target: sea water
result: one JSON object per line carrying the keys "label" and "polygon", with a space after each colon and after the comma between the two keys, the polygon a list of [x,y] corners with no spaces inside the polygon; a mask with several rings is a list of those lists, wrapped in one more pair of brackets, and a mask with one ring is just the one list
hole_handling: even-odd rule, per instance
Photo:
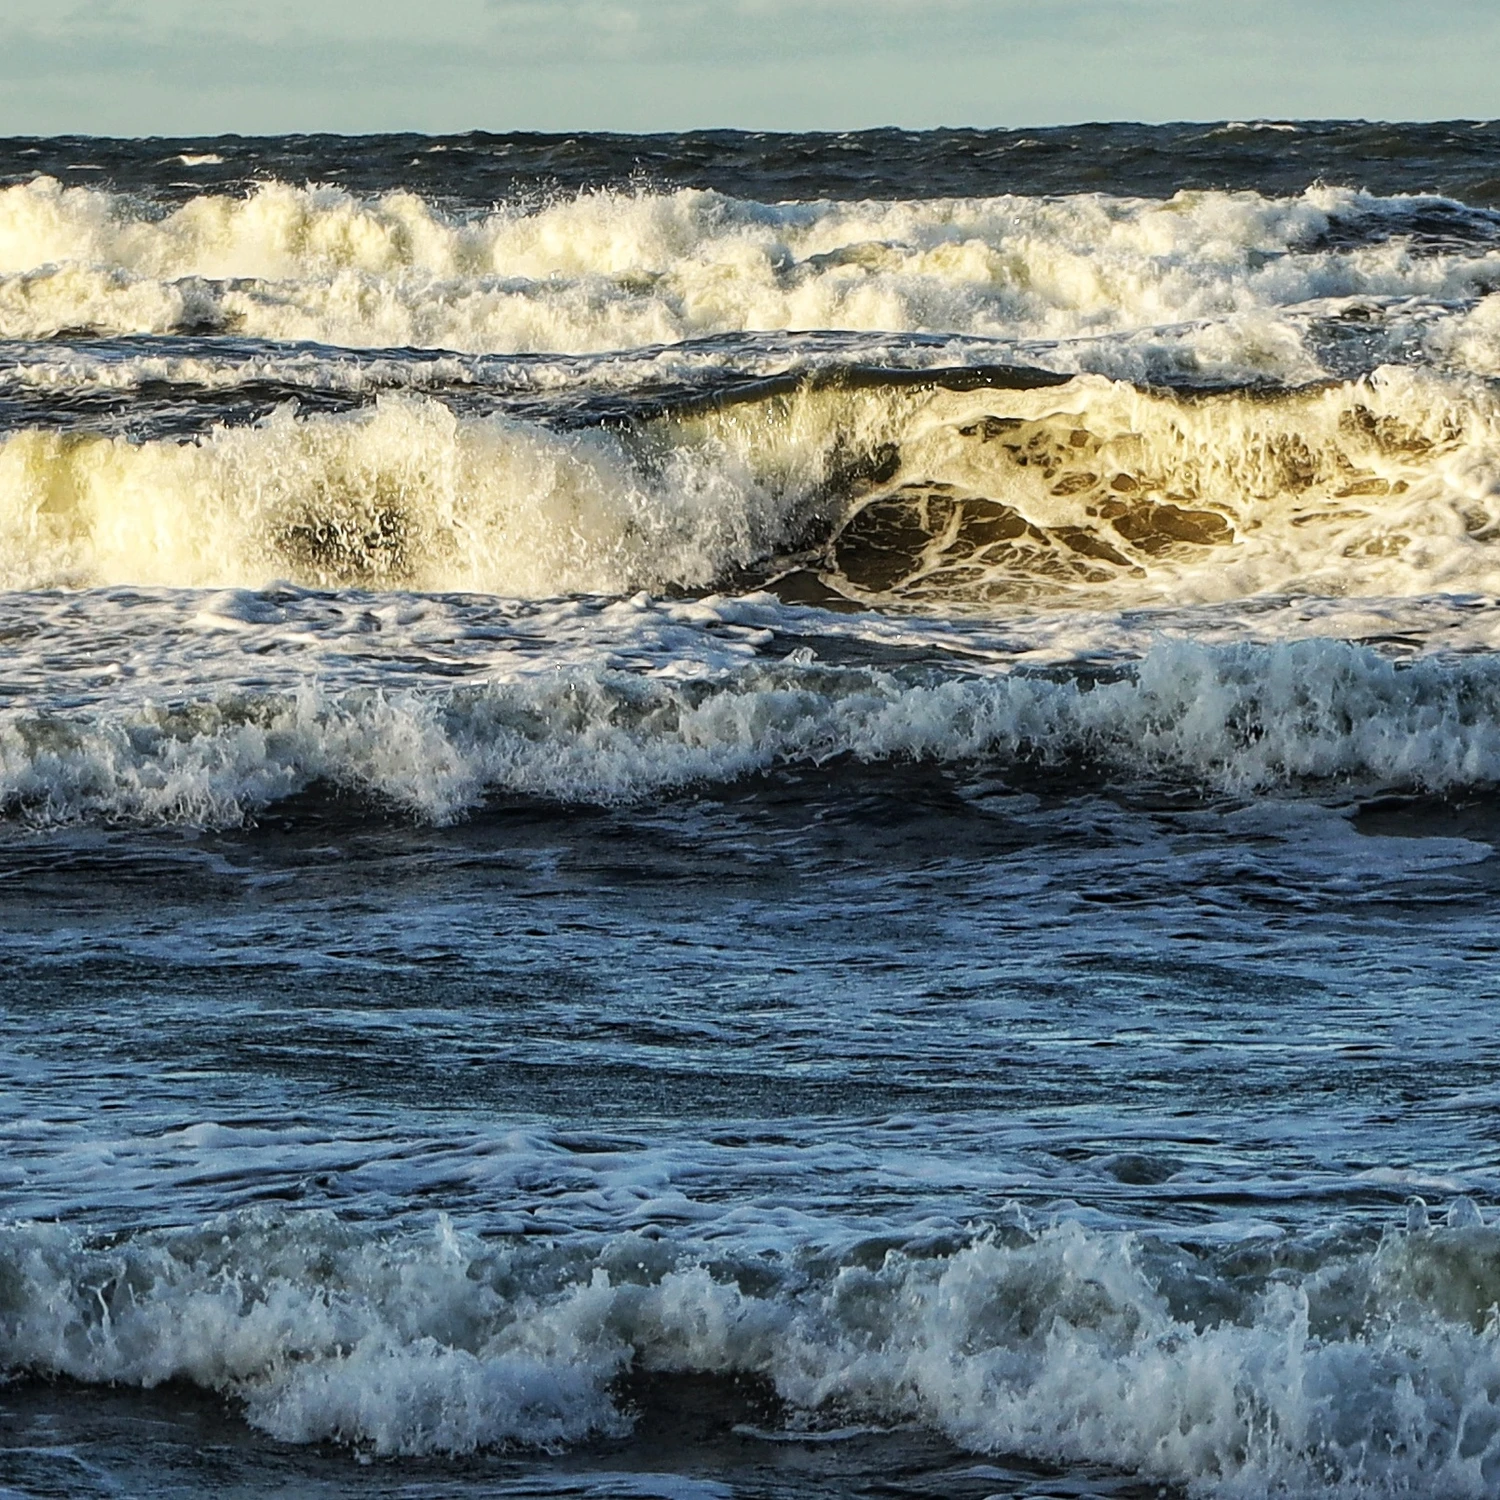
{"label": "sea water", "polygon": [[800,1496],[1492,1495],[1500,1491],[1500,799],[1500,127],[1231,124],[1019,132],[3,142],[0,163],[0,1496]]}

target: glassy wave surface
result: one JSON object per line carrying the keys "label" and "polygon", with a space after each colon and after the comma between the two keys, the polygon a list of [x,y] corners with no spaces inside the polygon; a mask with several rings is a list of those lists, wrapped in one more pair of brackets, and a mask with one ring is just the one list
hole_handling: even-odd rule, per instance
{"label": "glassy wave surface", "polygon": [[0,142],[0,946],[0,1493],[558,1495],[1493,1495],[1500,1484],[1500,1186],[1492,1138],[1500,761],[1500,147],[1496,126],[1225,125],[835,136],[327,138]]}

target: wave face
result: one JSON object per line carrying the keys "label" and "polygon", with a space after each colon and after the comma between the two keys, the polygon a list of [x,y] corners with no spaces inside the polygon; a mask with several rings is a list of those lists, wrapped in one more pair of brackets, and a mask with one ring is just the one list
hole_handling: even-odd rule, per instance
{"label": "wave face", "polygon": [[1035,1229],[1024,1221],[954,1244],[874,1248],[800,1268],[777,1259],[709,1267],[648,1239],[626,1235],[586,1250],[478,1240],[450,1226],[383,1239],[324,1216],[246,1215],[95,1247],[57,1226],[0,1233],[0,1334],[7,1363],[88,1381],[144,1384],[183,1378],[239,1397],[252,1424],[284,1442],[339,1441],[376,1455],[470,1452],[481,1446],[569,1442],[629,1425],[612,1387],[628,1369],[756,1376],[822,1424],[928,1422],[972,1450],[1115,1465],[1150,1478],[1237,1494],[1492,1493],[1500,1467],[1493,1318],[1500,1241],[1460,1199],[1446,1226],[1299,1253],[1285,1245],[1218,1253],[1067,1224]]}

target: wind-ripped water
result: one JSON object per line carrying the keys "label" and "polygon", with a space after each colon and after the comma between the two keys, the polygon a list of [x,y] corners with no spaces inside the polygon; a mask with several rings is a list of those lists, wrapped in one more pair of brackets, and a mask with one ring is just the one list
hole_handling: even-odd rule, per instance
{"label": "wind-ripped water", "polygon": [[846,136],[503,137],[0,142],[0,1496],[1126,1497],[1500,1494],[1500,797],[1500,125],[1239,125]]}

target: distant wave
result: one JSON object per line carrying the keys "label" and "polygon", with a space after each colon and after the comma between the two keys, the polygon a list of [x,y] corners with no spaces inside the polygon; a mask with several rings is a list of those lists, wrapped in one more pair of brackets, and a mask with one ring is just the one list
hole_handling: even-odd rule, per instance
{"label": "distant wave", "polygon": [[[1181,193],[1166,201],[1102,196],[764,204],[693,189],[664,194],[597,191],[533,204],[451,215],[407,192],[363,199],[336,188],[263,183],[245,197],[200,195],[164,215],[129,198],[42,178],[0,190],[0,337],[33,338],[80,330],[117,334],[203,330],[352,346],[421,346],[473,351],[601,351],[765,328],[919,331],[1004,337],[1067,338],[1200,320],[1253,317],[1320,298],[1378,297],[1468,302],[1500,286],[1496,217],[1439,199],[1382,199],[1340,188],[1314,188],[1289,199],[1249,193]],[[1260,360],[1298,359],[1294,334],[1262,332]]]}

